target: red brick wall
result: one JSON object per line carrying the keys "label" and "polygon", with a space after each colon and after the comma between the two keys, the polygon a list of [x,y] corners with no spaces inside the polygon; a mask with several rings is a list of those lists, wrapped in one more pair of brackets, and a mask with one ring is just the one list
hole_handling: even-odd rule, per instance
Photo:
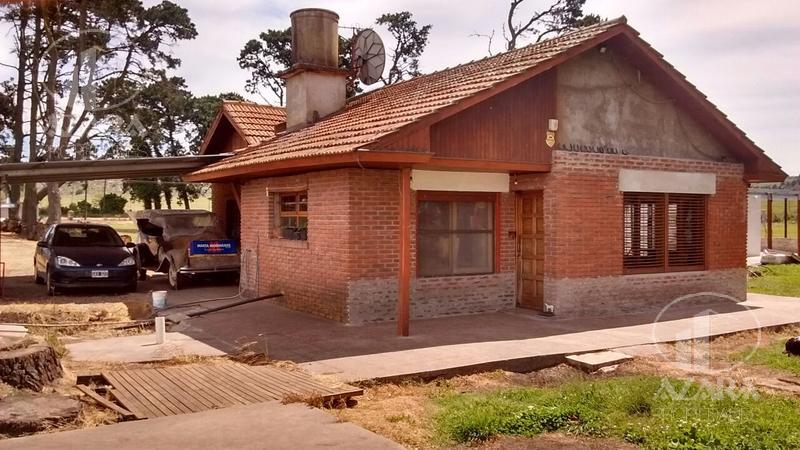
{"label": "red brick wall", "polygon": [[[363,293],[365,283],[384,283],[386,288],[369,295],[384,295],[387,310],[390,316],[396,297],[394,284],[399,266],[399,172],[394,170],[341,169],[295,176],[254,180],[242,185],[242,247],[244,255],[242,282],[245,289],[262,294],[283,290],[287,295],[279,302],[290,308],[341,321],[348,321],[347,299],[349,286],[359,282]],[[271,197],[287,190],[307,190],[309,201],[308,242],[284,240],[270,234],[274,218],[272,199],[267,196],[268,188]],[[424,300],[425,311],[437,311],[437,299],[447,297],[447,314],[456,313],[459,295],[475,297],[475,287],[468,284],[453,285],[451,277],[438,279],[427,278],[415,294]],[[514,226],[514,194],[503,194],[499,210],[501,214],[501,272],[514,272],[514,240],[508,233]],[[416,216],[412,213],[412,274],[416,272],[415,244]],[[480,311],[484,306],[473,300],[470,306],[472,312]],[[433,299],[422,291],[437,291]]]}
{"label": "red brick wall", "polygon": [[[283,290],[286,296],[278,302],[290,308],[339,321],[346,320],[346,294],[347,260],[349,240],[348,214],[349,202],[348,170],[336,170],[296,176],[254,180],[246,183],[242,189],[242,247],[248,254],[244,259],[251,266],[243,271],[242,279],[246,289],[263,294]],[[272,199],[282,190],[308,190],[309,214],[308,241],[293,241],[271,236],[274,218]],[[255,266],[259,269],[258,280],[255,275]]]}
{"label": "red brick wall", "polygon": [[717,192],[708,199],[708,248],[707,269],[712,270],[744,267],[746,239],[746,185],[742,178],[742,165],[735,164],[676,159],[578,153],[555,151],[552,173],[517,176],[514,189],[544,189],[545,205],[546,258],[545,267],[546,275],[553,278],[571,278],[619,275],[623,273],[621,252],[622,244],[622,195],[618,187],[619,168],[674,171],[710,172],[717,174]]}

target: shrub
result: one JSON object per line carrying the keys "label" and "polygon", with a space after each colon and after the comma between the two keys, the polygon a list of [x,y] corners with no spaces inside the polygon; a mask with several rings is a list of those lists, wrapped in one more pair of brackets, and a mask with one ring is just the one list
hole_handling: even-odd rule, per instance
{"label": "shrub", "polygon": [[99,201],[99,212],[103,214],[123,214],[127,199],[119,195],[112,193],[106,193]]}

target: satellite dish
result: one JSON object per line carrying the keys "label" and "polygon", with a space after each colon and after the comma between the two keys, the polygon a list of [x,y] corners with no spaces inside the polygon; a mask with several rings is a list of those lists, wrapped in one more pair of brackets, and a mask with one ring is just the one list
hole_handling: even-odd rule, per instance
{"label": "satellite dish", "polygon": [[353,39],[352,54],[351,53],[353,69],[360,81],[366,85],[370,85],[375,83],[381,79],[383,73],[385,62],[385,53],[384,46],[380,37],[373,29],[365,29],[358,32]]}

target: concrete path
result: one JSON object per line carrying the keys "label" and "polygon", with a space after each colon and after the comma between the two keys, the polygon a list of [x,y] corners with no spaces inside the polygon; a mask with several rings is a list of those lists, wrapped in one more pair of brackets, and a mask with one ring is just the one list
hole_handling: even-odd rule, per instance
{"label": "concrete path", "polygon": [[71,449],[92,450],[96,449],[135,450],[146,448],[155,450],[168,449],[296,449],[315,448],[338,449],[403,449],[400,445],[350,423],[339,423],[335,417],[323,411],[298,404],[284,405],[275,402],[253,405],[241,406],[205,412],[122,423],[89,429],[46,434],[0,441],[0,450],[28,448],[44,450],[48,449],[59,450]]}
{"label": "concrete path", "polygon": [[69,353],[69,358],[78,361],[131,362],[144,362],[166,360],[182,356],[218,356],[225,355],[225,352],[199,340],[181,333],[168,332],[166,342],[162,344],[155,344],[155,334],[135,335],[83,341],[65,345]]}
{"label": "concrete path", "polygon": [[558,362],[564,355],[638,345],[694,339],[800,322],[800,299],[796,298],[750,294],[747,301],[738,304],[734,310],[719,312],[712,307],[693,311],[691,315],[681,314],[675,320],[665,320],[677,311],[669,311],[649,323],[615,327],[614,323],[622,321],[620,317],[605,318],[607,327],[526,339],[465,343],[360,355],[307,362],[300,365],[314,374],[334,376],[346,382],[374,379],[395,379],[414,376],[433,376],[448,373],[498,369],[519,370],[531,370]]}

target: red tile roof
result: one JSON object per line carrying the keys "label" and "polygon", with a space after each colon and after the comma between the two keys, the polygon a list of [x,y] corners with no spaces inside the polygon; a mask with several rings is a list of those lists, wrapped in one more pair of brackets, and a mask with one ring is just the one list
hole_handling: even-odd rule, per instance
{"label": "red tile roof", "polygon": [[[342,110],[310,126],[294,131],[276,135],[271,140],[253,145],[222,161],[210,165],[190,175],[193,180],[208,180],[226,176],[223,172],[232,173],[266,168],[273,162],[316,156],[339,155],[365,148],[388,135],[469,98],[501,88],[505,82],[512,82],[515,77],[548,69],[568,58],[624,32],[637,36],[637,32],[626,25],[627,21],[624,17],[604,22],[567,33],[559,37],[497,55],[417,77],[351,98]],[[720,112],[704,98],[727,129],[737,133],[736,139],[744,138],[744,146],[758,157],[766,160],[780,172],[780,168],[776,165]],[[687,88],[696,91],[676,70]],[[639,45],[650,46],[637,38]],[[675,70],[660,59],[669,70]]]}
{"label": "red tile roof", "polygon": [[268,142],[250,147],[219,163],[210,165],[194,174],[198,175],[209,174],[222,170],[262,164],[287,159],[352,152],[443,108],[449,106],[556,57],[569,50],[625,22],[623,18],[580,29],[551,40],[498,55],[418,77],[373,91],[350,99],[343,110],[307,127],[278,136]]}
{"label": "red tile roof", "polygon": [[285,108],[268,105],[263,105],[251,102],[224,100],[222,108],[235,127],[243,136],[250,145],[258,144],[275,137],[275,126],[281,123],[285,122]]}

